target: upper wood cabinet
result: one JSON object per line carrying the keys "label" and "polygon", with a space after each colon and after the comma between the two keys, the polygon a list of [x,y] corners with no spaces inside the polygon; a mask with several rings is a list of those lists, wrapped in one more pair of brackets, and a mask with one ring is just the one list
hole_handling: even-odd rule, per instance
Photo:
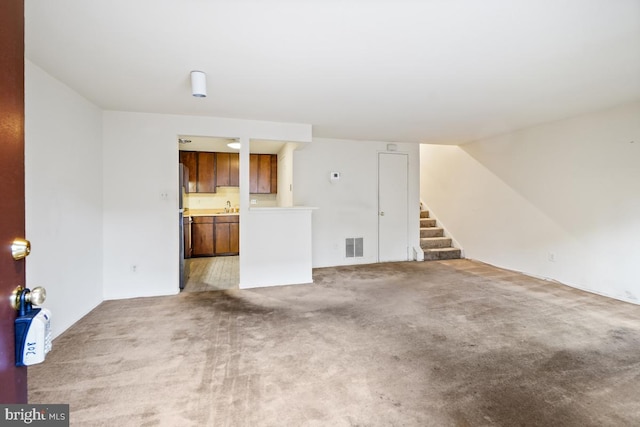
{"label": "upper wood cabinet", "polygon": [[216,164],[215,153],[188,151],[180,151],[179,155],[180,161],[188,171],[188,185],[186,189],[188,193],[216,193]]}
{"label": "upper wood cabinet", "polygon": [[[180,151],[180,161],[189,170],[188,193],[215,193],[218,186],[239,187],[239,154],[235,153]],[[277,154],[250,154],[250,194],[277,194]]]}
{"label": "upper wood cabinet", "polygon": [[239,187],[239,153],[216,153],[216,186],[222,186]]}
{"label": "upper wood cabinet", "polygon": [[179,152],[180,163],[182,163],[188,171],[188,179],[184,180],[185,184],[189,184],[185,186],[186,192],[191,193],[197,191],[197,152],[183,151]]}
{"label": "upper wood cabinet", "polygon": [[257,194],[264,194],[277,193],[277,155],[265,154],[250,154],[250,193]]}
{"label": "upper wood cabinet", "polygon": [[216,168],[215,153],[207,152],[197,152],[198,160],[197,183],[197,193],[216,193]]}
{"label": "upper wood cabinet", "polygon": [[277,155],[271,155],[271,176],[270,178],[271,182],[270,189],[270,193],[275,194],[277,194],[277,187],[278,189],[277,180],[278,173],[277,172],[278,164],[278,160]]}
{"label": "upper wood cabinet", "polygon": [[258,154],[250,154],[250,193],[254,194],[257,193],[258,185]]}

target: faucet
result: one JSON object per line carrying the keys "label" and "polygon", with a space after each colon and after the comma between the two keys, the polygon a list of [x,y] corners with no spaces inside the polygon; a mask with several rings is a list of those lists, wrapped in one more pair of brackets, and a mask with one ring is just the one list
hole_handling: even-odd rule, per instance
{"label": "faucet", "polygon": [[225,210],[226,214],[227,213],[231,212],[231,204],[229,200],[227,200]]}

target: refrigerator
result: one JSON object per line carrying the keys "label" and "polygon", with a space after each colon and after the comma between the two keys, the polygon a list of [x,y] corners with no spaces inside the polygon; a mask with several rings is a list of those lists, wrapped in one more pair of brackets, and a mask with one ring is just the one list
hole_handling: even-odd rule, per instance
{"label": "refrigerator", "polygon": [[[189,266],[185,259],[185,226],[184,209],[185,185],[183,177],[185,169],[183,164],[179,164],[179,197],[178,195],[179,203],[179,286],[180,290],[184,289],[187,280],[189,275]],[[187,222],[186,227],[190,226]]]}

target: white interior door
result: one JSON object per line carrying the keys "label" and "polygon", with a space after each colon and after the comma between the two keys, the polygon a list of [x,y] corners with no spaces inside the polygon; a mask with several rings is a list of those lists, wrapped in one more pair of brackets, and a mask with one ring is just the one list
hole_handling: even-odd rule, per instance
{"label": "white interior door", "polygon": [[379,228],[378,249],[378,262],[401,261],[408,261],[408,247],[407,243],[408,227],[408,155],[401,153],[379,153],[378,176],[378,224]]}

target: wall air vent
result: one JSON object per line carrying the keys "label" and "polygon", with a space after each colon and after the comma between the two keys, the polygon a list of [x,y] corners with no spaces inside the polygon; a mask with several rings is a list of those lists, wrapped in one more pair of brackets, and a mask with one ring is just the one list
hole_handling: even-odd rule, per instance
{"label": "wall air vent", "polygon": [[361,237],[359,238],[346,238],[346,242],[345,246],[346,250],[346,258],[357,257],[363,257],[363,238]]}

